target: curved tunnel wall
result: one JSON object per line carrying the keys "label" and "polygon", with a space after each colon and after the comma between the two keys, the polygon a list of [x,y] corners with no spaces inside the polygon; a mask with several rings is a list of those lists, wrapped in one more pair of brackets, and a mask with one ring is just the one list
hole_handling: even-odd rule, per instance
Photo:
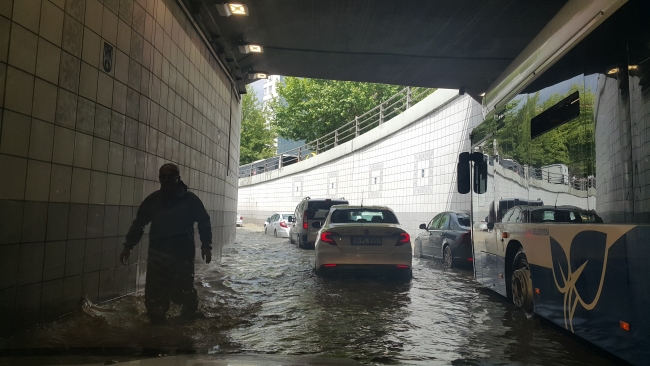
{"label": "curved tunnel wall", "polygon": [[379,127],[353,140],[308,160],[257,176],[239,179],[238,209],[245,221],[260,224],[274,212],[293,212],[298,202],[305,196],[316,198],[334,198],[345,197],[352,204],[377,205],[387,205],[394,210],[405,229],[413,236],[419,233],[418,224],[429,222],[435,214],[447,210],[470,210],[469,195],[461,195],[456,192],[455,172],[458,154],[469,149],[469,131],[482,121],[481,106],[468,96],[459,96],[457,91],[439,89],[410,109]]}
{"label": "curved tunnel wall", "polygon": [[201,199],[211,215],[216,259],[220,256],[222,243],[233,242],[237,193],[237,163],[239,159],[240,105],[225,74],[175,0],[8,0],[0,3],[0,169],[2,176],[0,187],[0,334],[7,334],[36,323],[47,321],[74,310],[85,295],[93,302],[108,300],[142,288],[146,271],[147,234],[132,253],[128,267],[117,263],[123,241],[136,210],[143,198],[158,188],[157,173],[159,165],[171,161],[180,165],[182,178]]}

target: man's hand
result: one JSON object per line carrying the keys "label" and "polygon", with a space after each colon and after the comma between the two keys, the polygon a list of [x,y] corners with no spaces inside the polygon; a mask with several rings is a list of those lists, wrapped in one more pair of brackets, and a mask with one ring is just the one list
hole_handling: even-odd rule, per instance
{"label": "man's hand", "polygon": [[122,264],[126,265],[130,254],[131,250],[130,248],[124,247],[124,249],[121,254],[120,256],[120,260],[122,263]]}
{"label": "man's hand", "polygon": [[207,265],[208,264],[211,262],[211,257],[212,255],[211,250],[206,248],[207,249],[202,249],[201,253],[202,259],[204,259]]}

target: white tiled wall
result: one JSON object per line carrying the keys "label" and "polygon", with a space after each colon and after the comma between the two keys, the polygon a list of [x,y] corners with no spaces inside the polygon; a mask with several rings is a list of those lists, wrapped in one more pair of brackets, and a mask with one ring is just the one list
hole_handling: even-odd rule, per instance
{"label": "white tiled wall", "polygon": [[[458,154],[469,149],[469,131],[482,121],[481,107],[468,96],[459,96],[440,108],[392,135],[377,141],[365,148],[307,171],[253,185],[245,185],[248,180],[240,179],[238,209],[247,221],[260,223],[273,212],[284,211],[293,212],[296,205],[304,196],[333,198],[344,197],[353,204],[386,205],[395,210],[402,225],[412,234],[416,234],[420,223],[428,222],[437,212],[453,209],[469,210],[469,196],[456,193],[455,173]],[[426,177],[421,177],[424,168]]]}
{"label": "white tiled wall", "polygon": [[[167,161],[180,165],[182,178],[204,203],[211,216],[216,256],[218,260],[221,243],[234,241],[237,192],[237,163],[239,159],[240,105],[227,77],[175,0],[1,0],[0,5],[0,169],[2,176],[0,187],[0,333],[4,334],[73,311],[84,295],[92,301],[103,301],[131,292],[143,285],[147,255],[147,234],[131,256],[129,266],[122,266],[117,260],[134,214],[143,198],[158,188],[157,169]],[[105,42],[113,46],[112,69],[105,71],[103,54]]]}

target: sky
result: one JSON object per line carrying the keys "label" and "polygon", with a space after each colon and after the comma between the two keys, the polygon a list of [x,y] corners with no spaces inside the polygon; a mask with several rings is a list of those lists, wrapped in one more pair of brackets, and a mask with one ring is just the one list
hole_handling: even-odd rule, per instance
{"label": "sky", "polygon": [[263,98],[263,85],[265,80],[261,79],[263,80],[258,80],[250,84],[253,88],[255,90],[256,96],[259,102],[261,103]]}

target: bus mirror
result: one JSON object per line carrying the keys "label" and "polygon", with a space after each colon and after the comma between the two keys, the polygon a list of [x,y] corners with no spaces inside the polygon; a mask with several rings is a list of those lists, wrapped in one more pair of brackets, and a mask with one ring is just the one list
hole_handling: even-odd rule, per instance
{"label": "bus mirror", "polygon": [[468,152],[464,152],[459,154],[459,158],[457,166],[457,189],[458,193],[462,194],[466,194],[470,192],[470,170],[469,165],[470,155]]}
{"label": "bus mirror", "polygon": [[474,180],[473,189],[474,193],[479,194],[484,194],[487,190],[487,163],[484,158],[482,153],[477,152],[473,154],[472,159],[474,162]]}

